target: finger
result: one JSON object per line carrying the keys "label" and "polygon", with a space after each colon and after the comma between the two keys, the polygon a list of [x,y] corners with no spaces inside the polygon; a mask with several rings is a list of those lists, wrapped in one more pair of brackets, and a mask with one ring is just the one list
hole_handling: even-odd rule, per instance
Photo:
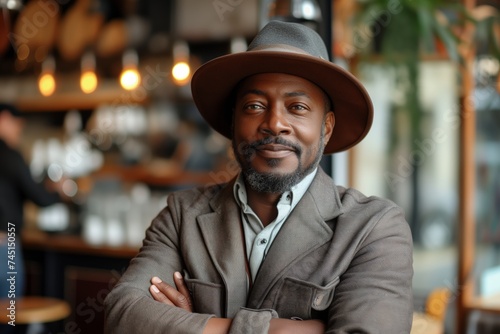
{"label": "finger", "polygon": [[158,288],[156,285],[151,285],[149,289],[151,294],[156,301],[164,303],[168,305],[175,306]]}
{"label": "finger", "polygon": [[180,292],[175,288],[168,284],[162,281],[157,277],[153,277],[152,282],[159,290],[174,306],[182,308],[190,312],[191,311],[188,299]]}
{"label": "finger", "polygon": [[192,302],[190,292],[186,285],[184,280],[182,276],[179,272],[175,272],[174,275],[174,282],[176,286],[178,291],[186,298],[186,304],[187,310],[192,311]]}

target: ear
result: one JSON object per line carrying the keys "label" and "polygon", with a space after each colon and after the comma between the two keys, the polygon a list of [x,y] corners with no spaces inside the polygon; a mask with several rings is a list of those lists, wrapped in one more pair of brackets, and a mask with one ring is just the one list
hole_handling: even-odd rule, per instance
{"label": "ear", "polygon": [[327,112],[324,118],[325,120],[325,129],[324,138],[325,142],[324,144],[326,145],[330,139],[331,136],[334,128],[335,126],[335,116],[333,112],[334,111],[331,111]]}

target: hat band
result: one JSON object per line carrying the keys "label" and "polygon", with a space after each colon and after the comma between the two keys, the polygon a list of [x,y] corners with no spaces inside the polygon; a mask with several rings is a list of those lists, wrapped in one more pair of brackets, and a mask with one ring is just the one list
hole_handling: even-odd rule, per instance
{"label": "hat band", "polygon": [[[314,56],[309,53],[308,53],[304,50],[290,45],[284,44],[270,44],[268,45],[263,45],[257,46],[247,51],[268,51],[281,52],[285,52],[303,54],[309,56]],[[324,58],[320,57],[318,57],[322,59]]]}

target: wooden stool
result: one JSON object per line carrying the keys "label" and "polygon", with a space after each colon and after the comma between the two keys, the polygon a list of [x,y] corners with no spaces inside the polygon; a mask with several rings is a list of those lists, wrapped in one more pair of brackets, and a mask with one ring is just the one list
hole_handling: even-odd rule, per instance
{"label": "wooden stool", "polygon": [[[13,310],[11,314],[15,315],[15,324],[20,325],[36,323],[45,323],[62,320],[69,316],[71,312],[69,304],[63,300],[53,298],[33,296],[26,296],[16,299],[15,300],[15,311]],[[12,319],[9,316],[9,306],[11,306],[11,299],[2,299],[0,302],[0,308],[1,312],[0,323],[8,324]],[[8,313],[4,315],[5,311]]]}

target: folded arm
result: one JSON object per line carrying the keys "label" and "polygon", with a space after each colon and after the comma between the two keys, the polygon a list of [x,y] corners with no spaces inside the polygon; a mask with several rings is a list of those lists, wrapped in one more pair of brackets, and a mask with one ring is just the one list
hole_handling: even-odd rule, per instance
{"label": "folded arm", "polygon": [[[174,278],[175,287],[163,282],[159,277],[153,277],[151,281],[150,291],[154,299],[159,302],[182,309],[188,312],[192,312],[192,303],[189,292],[180,273],[176,271]],[[272,318],[269,323],[268,334],[275,334],[285,333],[290,334],[323,334],[325,328],[324,323],[318,320],[298,321],[286,319]],[[220,334],[235,333],[240,331],[234,328],[232,330],[233,319],[219,318],[212,318],[207,321],[206,327],[203,329],[203,334]],[[250,326],[250,324],[244,324],[244,326]]]}
{"label": "folded arm", "polygon": [[178,228],[172,218],[171,209],[165,208],[154,220],[146,232],[146,237],[140,252],[131,262],[118,283],[108,295],[104,303],[106,315],[105,328],[105,333],[142,333],[163,334],[167,332],[171,334],[202,333],[207,321],[215,315],[209,314],[200,314],[189,312],[180,308],[155,301],[149,291],[152,273],[164,278],[170,285],[174,285],[172,278],[174,272],[181,271],[184,267],[180,254],[178,236]]}

